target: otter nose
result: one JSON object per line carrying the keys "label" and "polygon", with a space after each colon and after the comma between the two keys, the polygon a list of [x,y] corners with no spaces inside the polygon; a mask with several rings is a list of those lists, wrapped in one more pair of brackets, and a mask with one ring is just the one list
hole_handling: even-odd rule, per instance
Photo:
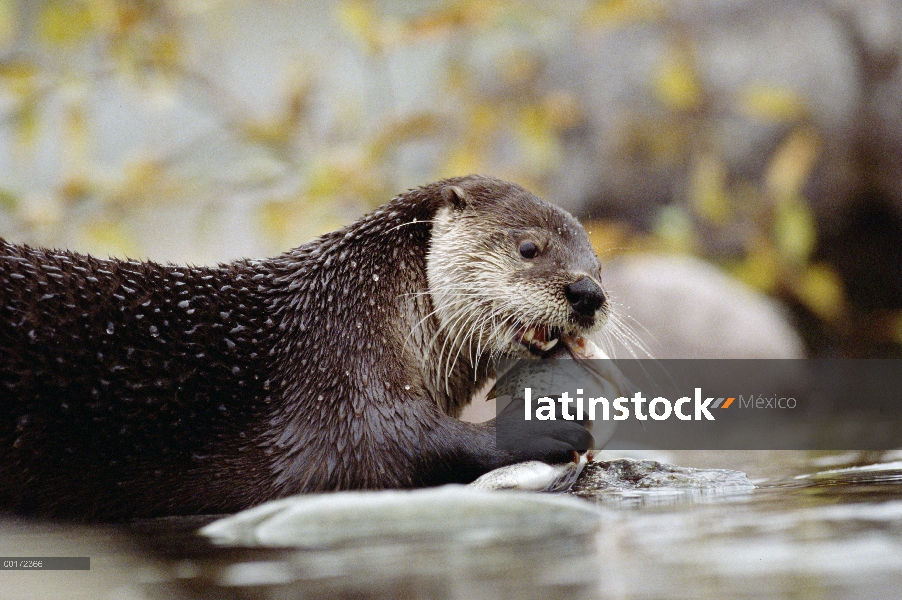
{"label": "otter nose", "polygon": [[568,301],[576,312],[584,316],[591,316],[605,303],[605,298],[603,290],[590,278],[584,276],[575,282],[565,286],[565,294]]}

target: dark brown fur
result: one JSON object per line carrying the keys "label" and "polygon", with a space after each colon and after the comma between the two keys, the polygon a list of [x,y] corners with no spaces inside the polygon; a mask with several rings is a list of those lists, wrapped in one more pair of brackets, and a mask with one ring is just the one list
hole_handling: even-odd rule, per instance
{"label": "dark brown fur", "polygon": [[588,447],[587,437],[568,429],[563,446],[535,457],[495,450],[493,425],[468,425],[453,417],[492,373],[486,357],[474,365],[464,359],[455,366],[453,384],[447,392],[426,364],[444,337],[427,315],[433,310],[425,271],[434,214],[449,203],[440,192],[448,184],[464,187],[469,199],[465,209],[477,218],[481,210],[496,220],[548,226],[556,219],[572,228],[572,217],[536,199],[522,188],[494,180],[472,177],[440,182],[407,193],[357,222],[273,259],[238,261],[216,267],[191,267],[95,258],[66,251],[35,249],[0,241],[0,508],[18,513],[81,519],[117,519],[141,516],[237,511],[269,499],[302,492],[350,489],[401,488],[470,481],[488,470],[526,458],[561,461],[575,446]]}

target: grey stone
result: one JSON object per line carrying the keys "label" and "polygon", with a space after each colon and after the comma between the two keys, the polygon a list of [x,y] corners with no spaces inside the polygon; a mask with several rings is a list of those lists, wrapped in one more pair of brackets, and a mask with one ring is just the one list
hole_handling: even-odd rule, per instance
{"label": "grey stone", "polygon": [[687,256],[634,255],[623,257],[610,263],[603,272],[603,283],[614,305],[614,310],[629,336],[601,335],[598,341],[603,345],[610,337],[614,347],[611,355],[617,358],[637,357],[670,358],[802,358],[804,354],[802,341],[789,322],[786,311],[779,302],[756,291],[702,260]]}

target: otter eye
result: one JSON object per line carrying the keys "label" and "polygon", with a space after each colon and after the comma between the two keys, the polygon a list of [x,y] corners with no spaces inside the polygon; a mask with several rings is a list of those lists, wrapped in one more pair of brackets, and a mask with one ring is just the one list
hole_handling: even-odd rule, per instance
{"label": "otter eye", "polygon": [[537,255],[538,249],[536,245],[531,241],[525,241],[520,244],[519,248],[519,252],[521,256],[525,259],[532,259]]}

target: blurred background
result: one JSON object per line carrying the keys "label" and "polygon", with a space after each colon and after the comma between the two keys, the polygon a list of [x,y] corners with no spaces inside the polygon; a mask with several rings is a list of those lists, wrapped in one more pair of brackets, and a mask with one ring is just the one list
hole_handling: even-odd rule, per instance
{"label": "blurred background", "polygon": [[113,256],[202,263],[278,253],[345,224],[407,189],[439,178],[477,172],[515,181],[582,218],[603,261],[611,266],[608,284],[618,305],[620,332],[654,355],[900,357],[902,345],[902,0],[721,0],[429,1],[129,0],[0,0],[0,236],[13,241]]}

